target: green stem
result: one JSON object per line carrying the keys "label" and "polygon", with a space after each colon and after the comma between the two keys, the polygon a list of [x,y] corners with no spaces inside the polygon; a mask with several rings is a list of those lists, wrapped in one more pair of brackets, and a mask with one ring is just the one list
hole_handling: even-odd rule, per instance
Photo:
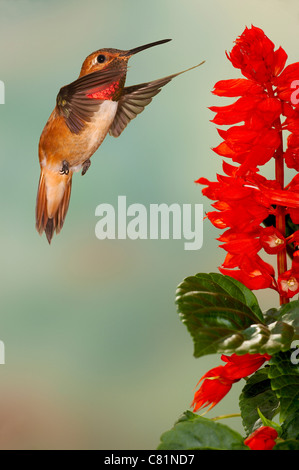
{"label": "green stem", "polygon": [[[285,188],[284,187],[284,167],[283,156],[282,151],[278,152],[279,148],[277,151],[275,165],[275,172],[276,180],[280,185],[281,189]],[[282,206],[277,206],[276,211],[277,211],[276,220],[276,227],[279,232],[285,237],[285,210]],[[277,255],[277,262],[278,276],[284,273],[287,269],[287,254],[286,249],[280,251]],[[281,305],[289,302],[289,299],[283,296],[280,296],[280,303]]]}
{"label": "green stem", "polygon": [[222,415],[212,418],[210,419],[212,420],[217,420],[236,417],[241,417],[241,413],[235,413],[233,414]]}

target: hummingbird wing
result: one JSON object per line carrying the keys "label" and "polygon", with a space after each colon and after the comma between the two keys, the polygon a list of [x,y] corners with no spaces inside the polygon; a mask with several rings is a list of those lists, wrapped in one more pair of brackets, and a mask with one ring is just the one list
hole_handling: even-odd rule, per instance
{"label": "hummingbird wing", "polygon": [[96,98],[88,96],[98,94],[114,83],[118,83],[122,74],[125,72],[125,69],[104,70],[96,71],[81,77],[72,83],[61,88],[57,96],[56,102],[59,113],[64,116],[67,125],[72,133],[79,134],[84,127],[86,123],[90,121],[94,113],[98,111],[103,99]]}
{"label": "hummingbird wing", "polygon": [[144,110],[145,106],[149,104],[152,100],[152,98],[160,92],[162,87],[168,83],[177,76],[202,64],[202,63],[183,71],[154,81],[124,88],[123,93],[119,101],[117,112],[108,133],[117,138],[123,131],[131,120],[133,119]]}

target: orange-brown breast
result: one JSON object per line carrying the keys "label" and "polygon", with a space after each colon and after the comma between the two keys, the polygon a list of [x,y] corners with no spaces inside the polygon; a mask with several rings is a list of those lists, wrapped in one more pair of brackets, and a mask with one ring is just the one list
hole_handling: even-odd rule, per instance
{"label": "orange-brown breast", "polygon": [[105,100],[101,105],[98,112],[95,113],[91,121],[86,123],[82,131],[78,134],[72,133],[66,124],[63,116],[59,114],[56,106],[46,124],[40,138],[39,147],[39,158],[41,167],[46,166],[53,171],[60,171],[62,160],[66,160],[69,164],[71,171],[80,171],[82,164],[93,155],[104,139],[114,119],[117,110],[118,102],[110,100]]}

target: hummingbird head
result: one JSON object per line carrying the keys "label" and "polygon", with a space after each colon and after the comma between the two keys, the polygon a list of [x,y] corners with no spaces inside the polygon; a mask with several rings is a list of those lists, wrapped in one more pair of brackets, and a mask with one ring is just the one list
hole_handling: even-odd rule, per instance
{"label": "hummingbird head", "polygon": [[135,54],[141,51],[154,46],[165,43],[172,39],[165,39],[127,50],[120,50],[116,49],[108,48],[101,49],[94,52],[87,57],[83,63],[79,77],[83,76],[96,71],[111,68],[115,68],[126,69],[129,58]]}

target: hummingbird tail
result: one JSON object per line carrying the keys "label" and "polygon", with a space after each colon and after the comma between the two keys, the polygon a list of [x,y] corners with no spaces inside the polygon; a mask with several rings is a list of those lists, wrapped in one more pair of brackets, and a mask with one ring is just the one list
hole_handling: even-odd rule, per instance
{"label": "hummingbird tail", "polygon": [[48,170],[42,169],[40,176],[39,184],[36,203],[36,229],[41,236],[44,231],[49,244],[50,244],[56,230],[57,235],[62,229],[69,205],[72,181],[72,176],[71,172],[67,175],[58,175]]}

